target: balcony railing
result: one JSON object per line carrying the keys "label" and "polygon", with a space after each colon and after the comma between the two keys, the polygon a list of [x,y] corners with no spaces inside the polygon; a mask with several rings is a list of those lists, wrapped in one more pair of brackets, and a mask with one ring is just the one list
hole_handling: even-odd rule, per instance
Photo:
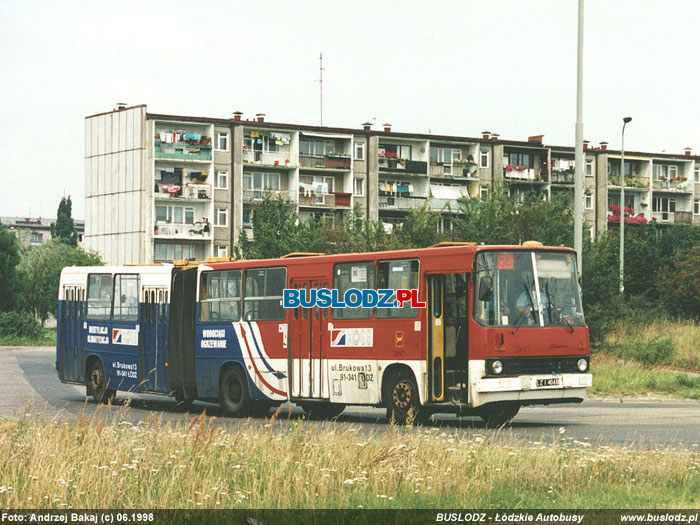
{"label": "balcony railing", "polygon": [[672,192],[687,193],[693,193],[692,183],[686,179],[685,180],[679,179],[675,180],[672,179],[668,180],[653,180],[653,189],[656,191]]}
{"label": "balcony railing", "polygon": [[307,190],[299,190],[298,201],[300,206],[317,207],[346,208],[350,208],[352,195],[349,193],[334,192],[324,193]]}
{"label": "balcony railing", "polygon": [[281,199],[285,201],[294,202],[295,192],[291,191],[263,189],[265,190],[245,189],[243,191],[243,201],[246,202],[262,201],[266,198],[275,199]]}
{"label": "balcony railing", "polygon": [[506,180],[527,182],[546,182],[543,175],[541,175],[539,170],[532,168],[527,168],[519,169],[516,167],[513,168],[503,167],[504,177]]}
{"label": "balcony railing", "polygon": [[411,197],[389,196],[379,196],[378,200],[379,208],[382,209],[396,209],[403,210],[420,209],[426,202],[426,197]]}
{"label": "balcony railing", "polygon": [[[624,181],[626,189],[633,189],[648,190],[649,186],[649,180],[648,178],[632,176],[626,176]],[[620,177],[616,175],[608,175],[608,182],[610,186],[620,186]]]}
{"label": "balcony railing", "polygon": [[666,212],[663,211],[659,212],[652,212],[651,217],[658,222],[682,224],[692,224],[692,212],[685,212],[681,211],[671,212]]}
{"label": "balcony railing", "polygon": [[379,157],[379,166],[380,170],[387,170],[400,171],[408,173],[427,174],[427,162],[421,161],[415,161],[406,159]]}
{"label": "balcony railing", "polygon": [[293,169],[296,168],[290,151],[283,151],[275,152],[243,149],[242,154],[242,159],[244,163],[249,164],[273,167],[277,167]]}
{"label": "balcony railing", "polygon": [[205,184],[187,183],[183,186],[172,184],[162,184],[156,183],[154,195],[156,199],[206,201],[212,199],[212,190],[210,184]]}
{"label": "balcony railing", "polygon": [[551,175],[551,183],[556,184],[574,184],[574,170],[560,170],[553,167]]}
{"label": "balcony railing", "polygon": [[351,167],[351,160],[349,155],[327,155],[323,156],[300,156],[300,168],[317,168],[336,169],[349,170]]}
{"label": "balcony railing", "polygon": [[203,145],[189,144],[185,142],[167,143],[156,140],[154,148],[154,153],[156,158],[165,159],[190,160],[197,161],[211,161],[212,157],[211,145]]}
{"label": "balcony railing", "polygon": [[455,163],[451,164],[431,163],[430,168],[430,173],[431,177],[460,178],[471,178],[478,181],[478,167],[476,163]]}
{"label": "balcony railing", "polygon": [[198,239],[207,240],[211,239],[211,226],[209,222],[185,223],[169,223],[162,221],[157,221],[154,230],[154,236],[167,239]]}

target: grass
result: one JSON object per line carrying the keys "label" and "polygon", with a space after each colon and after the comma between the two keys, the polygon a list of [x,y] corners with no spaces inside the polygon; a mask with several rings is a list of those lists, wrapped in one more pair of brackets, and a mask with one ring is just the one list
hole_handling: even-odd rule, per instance
{"label": "grass", "polygon": [[206,417],[186,418],[176,424],[159,422],[157,416],[135,426],[120,419],[122,412],[114,410],[60,425],[38,421],[0,421],[0,508],[355,508],[374,509],[401,508],[697,508],[700,504],[700,453],[683,450],[636,451],[603,447],[597,449],[563,438],[554,445],[525,444],[501,438],[498,445],[490,444],[483,434],[466,435],[437,428],[399,428],[391,425],[383,431],[374,432],[339,423],[277,425],[274,418],[266,426],[251,420],[225,430]]}
{"label": "grass", "polygon": [[606,337],[602,346],[601,350],[626,359],[635,359],[647,364],[665,364],[685,369],[700,370],[700,324],[690,321],[673,321],[661,319],[649,323],[643,324],[619,322]]}
{"label": "grass", "polygon": [[42,328],[42,332],[40,336],[35,338],[4,336],[0,336],[0,346],[56,346],[56,328]]}
{"label": "grass", "polygon": [[690,399],[700,399],[700,377],[673,371],[665,370],[661,368],[652,369],[639,362],[623,361],[612,355],[604,354],[594,354],[591,366],[591,371],[593,375],[593,386],[588,392],[593,395],[606,396],[626,396],[645,397],[649,395]]}

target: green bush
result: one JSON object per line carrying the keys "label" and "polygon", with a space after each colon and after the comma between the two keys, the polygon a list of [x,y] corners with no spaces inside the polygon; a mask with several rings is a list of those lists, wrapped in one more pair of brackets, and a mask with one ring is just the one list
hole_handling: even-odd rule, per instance
{"label": "green bush", "polygon": [[35,338],[41,334],[41,326],[34,316],[25,312],[5,312],[0,314],[0,336]]}
{"label": "green bush", "polygon": [[636,339],[615,345],[614,349],[619,357],[635,360],[648,365],[654,365],[667,364],[671,362],[671,357],[674,351],[674,345],[673,340],[669,337],[656,337],[651,339]]}

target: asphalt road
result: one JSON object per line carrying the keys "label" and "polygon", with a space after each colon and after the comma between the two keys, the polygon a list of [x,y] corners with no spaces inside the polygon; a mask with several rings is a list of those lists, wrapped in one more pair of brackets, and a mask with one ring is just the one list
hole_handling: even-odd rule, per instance
{"label": "asphalt road", "polygon": [[[544,407],[523,408],[510,426],[504,429],[487,429],[479,418],[458,418],[448,415],[435,416],[428,428],[471,435],[481,435],[494,440],[514,440],[527,444],[548,443],[563,437],[594,446],[620,446],[644,449],[660,447],[685,448],[696,450],[700,449],[700,403],[676,400],[650,398],[630,400],[589,400],[580,405],[559,405]],[[46,347],[0,347],[0,417],[15,418],[28,414],[48,420],[63,421],[76,418],[82,411],[86,416],[94,413],[98,406],[85,396],[85,387],[61,384],[54,369],[55,349]],[[121,411],[119,416],[135,423],[155,413],[163,420],[177,421],[206,410],[206,415],[218,417],[219,424],[230,426],[240,425],[240,420],[226,417],[216,404],[195,402],[188,410],[177,405],[173,398],[149,395],[133,395],[119,392],[112,411]],[[334,425],[358,427],[367,433],[384,431],[387,423],[384,410],[362,407],[348,407]],[[286,406],[279,424],[286,425],[303,417],[303,412],[295,406],[289,414]],[[122,409],[127,398],[131,405],[126,411]],[[258,419],[261,425],[266,423],[264,419]]]}

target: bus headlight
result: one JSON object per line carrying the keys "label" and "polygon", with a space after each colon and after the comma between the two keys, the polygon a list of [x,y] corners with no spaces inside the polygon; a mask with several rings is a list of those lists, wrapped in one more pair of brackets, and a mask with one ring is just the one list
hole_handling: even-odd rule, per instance
{"label": "bus headlight", "polygon": [[502,373],[503,371],[503,365],[501,361],[500,360],[496,360],[491,363],[491,368],[493,373],[497,375]]}
{"label": "bus headlight", "polygon": [[586,359],[582,358],[578,360],[577,365],[579,371],[583,373],[584,372],[588,369],[588,362]]}

